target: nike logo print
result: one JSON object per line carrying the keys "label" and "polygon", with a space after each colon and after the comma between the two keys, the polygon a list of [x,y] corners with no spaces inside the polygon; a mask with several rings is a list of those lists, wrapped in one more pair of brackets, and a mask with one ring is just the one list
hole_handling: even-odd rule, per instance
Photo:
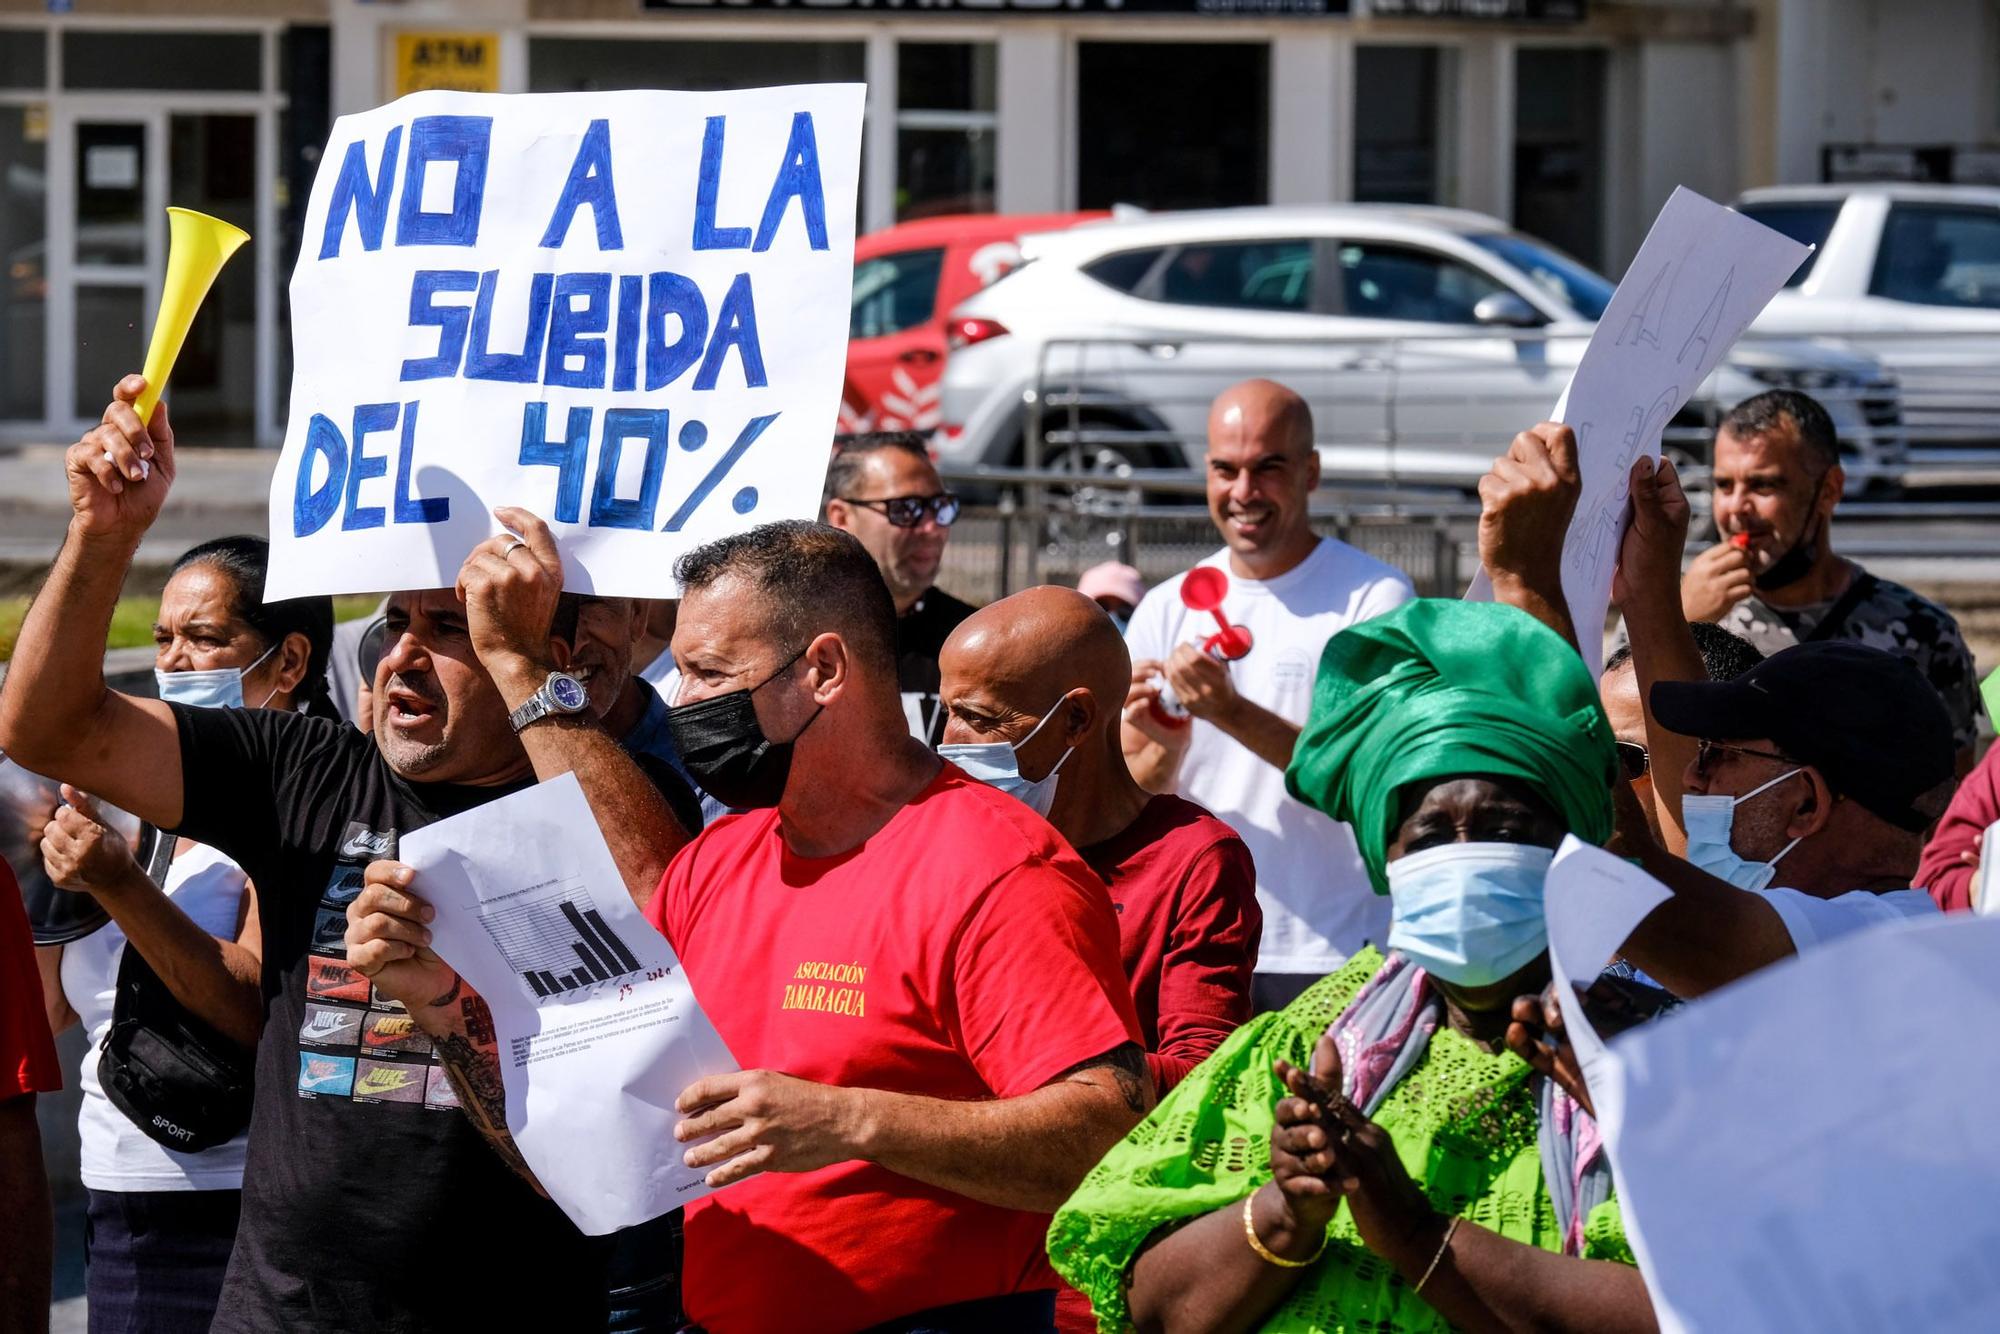
{"label": "nike logo print", "polygon": [[312,1061],[308,1063],[305,1074],[301,1081],[300,1088],[311,1089],[330,1083],[338,1082],[345,1073],[344,1067],[331,1062]]}
{"label": "nike logo print", "polygon": [[322,1013],[313,1017],[302,1029],[300,1035],[302,1040],[318,1040],[335,1036],[345,1027],[348,1021],[341,1015]]}
{"label": "nike logo print", "polygon": [[371,1095],[382,1095],[399,1091],[410,1086],[414,1081],[414,1076],[399,1070],[378,1068],[370,1071],[357,1082],[355,1089],[356,1096]]}
{"label": "nike logo print", "polygon": [[380,1018],[364,1034],[364,1041],[370,1045],[384,1045],[412,1037],[416,1031],[414,1020],[408,1016]]}

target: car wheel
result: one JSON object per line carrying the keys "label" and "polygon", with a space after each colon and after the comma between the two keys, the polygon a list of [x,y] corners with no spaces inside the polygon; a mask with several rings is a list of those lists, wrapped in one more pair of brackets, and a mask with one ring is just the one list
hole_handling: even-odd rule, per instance
{"label": "car wheel", "polygon": [[[1040,466],[1046,472],[1064,474],[1064,480],[1044,483],[1041,489],[1048,507],[1039,531],[1045,552],[1059,558],[1062,552],[1099,553],[1117,546],[1135,510],[1146,504],[1194,503],[1190,497],[1158,492],[1146,492],[1115,480],[1130,477],[1135,471],[1166,469],[1174,465],[1165,447],[1149,442],[1097,437],[1142,433],[1146,428],[1132,418],[1110,414],[1092,414],[1078,419],[1075,430],[1051,429],[1045,442]],[[1016,461],[1025,464],[1026,438],[1017,447]]]}

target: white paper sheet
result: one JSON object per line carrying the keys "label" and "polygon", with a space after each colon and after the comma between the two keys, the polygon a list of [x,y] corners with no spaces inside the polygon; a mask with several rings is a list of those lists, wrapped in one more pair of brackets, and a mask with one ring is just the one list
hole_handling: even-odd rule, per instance
{"label": "white paper sheet", "polygon": [[[1625,1221],[1663,1330],[1755,1334],[1989,1331],[2000,1327],[2000,1229],[1991,1204],[2000,1194],[2000,1138],[1992,1134],[1991,1111],[2000,1096],[2000,968],[2000,921],[1959,915],[1900,923],[1861,933],[1777,965],[1603,1045],[1586,1069]],[[1606,940],[1620,940],[1668,891],[1644,873],[1601,851],[1565,847],[1549,877],[1547,907],[1557,975],[1588,980]],[[1573,1041],[1596,1041],[1572,994],[1559,987]]]}
{"label": "white paper sheet", "polygon": [[521,505],[550,522],[563,553],[567,588],[610,596],[677,597],[672,563],[691,546],[771,520],[816,517],[837,416],[848,329],[864,86],[821,84],[708,92],[629,91],[504,95],[427,91],[336,121],[305,207],[303,243],[290,285],[295,367],[286,439],[271,485],[269,597],[452,586],[468,551],[500,530],[492,508]]}
{"label": "white paper sheet", "polygon": [[[1611,1146],[1614,1127],[1622,1120],[1623,1086],[1603,1069],[1615,1061],[1589,1021],[1574,989],[1591,985],[1644,917],[1672,894],[1668,888],[1629,862],[1571,836],[1565,837],[1545,881],[1545,911],[1553,976],[1573,985],[1556,987],[1566,1030],[1592,1095],[1596,1116],[1616,1173],[1617,1157]],[[1644,1265],[1643,1231],[1628,1213],[1625,1223],[1628,1237]]]}
{"label": "white paper sheet", "polygon": [[595,1235],[643,1222],[708,1193],[702,1172],[684,1167],[673,1133],[675,1098],[695,1079],[739,1068],[697,1002],[671,948],[632,903],[575,776],[564,775],[401,837],[400,858],[419,872],[412,888],[434,906],[433,948],[487,1000],[496,1026],[510,1132],[541,1184],[582,1231]]}
{"label": "white paper sheet", "polygon": [[[1563,581],[1566,598],[1586,662],[1595,676],[1602,667],[1601,633],[1628,511],[1629,470],[1641,455],[1659,458],[1661,433],[1811,249],[1681,186],[1670,197],[1614,294],[1550,419],[1571,426],[1577,438],[1582,491],[1564,542]],[[1491,587],[1482,568],[1467,596],[1490,601]]]}

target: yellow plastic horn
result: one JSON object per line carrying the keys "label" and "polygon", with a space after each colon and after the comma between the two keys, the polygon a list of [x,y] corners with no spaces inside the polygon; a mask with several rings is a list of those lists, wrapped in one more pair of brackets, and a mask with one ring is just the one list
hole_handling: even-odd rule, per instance
{"label": "yellow plastic horn", "polygon": [[170,241],[166,277],[143,371],[147,387],[134,407],[141,421],[149,423],[198,309],[223,265],[250,237],[248,233],[224,221],[186,208],[168,207]]}

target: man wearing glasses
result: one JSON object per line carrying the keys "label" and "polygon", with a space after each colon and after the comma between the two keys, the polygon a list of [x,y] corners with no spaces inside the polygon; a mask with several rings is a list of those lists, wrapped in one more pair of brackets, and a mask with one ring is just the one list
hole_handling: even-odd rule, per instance
{"label": "man wearing glasses", "polygon": [[945,489],[920,439],[915,433],[880,433],[855,437],[834,455],[827,479],[826,523],[853,535],[871,555],[891,593],[897,613],[897,654],[899,687],[912,734],[935,746],[942,732],[943,712],[939,703],[939,652],[952,631],[976,609],[934,586],[950,527],[959,515],[959,500]]}
{"label": "man wearing glasses", "polygon": [[[1630,783],[1655,837],[1661,837],[1662,825],[1656,804],[1665,794],[1656,793],[1645,728],[1645,716],[1631,647],[1625,644],[1611,655],[1600,678],[1599,695],[1617,743],[1622,777]],[[1764,655],[1744,639],[1710,622],[1696,622],[1689,626],[1709,680],[1732,681],[1763,661]]]}
{"label": "man wearing glasses", "polygon": [[1823,641],[1785,649],[1733,681],[1662,681],[1649,697],[1656,727],[1696,740],[1695,754],[1679,784],[1688,844],[1684,863],[1654,847],[1638,849],[1640,863],[1676,893],[1644,921],[1620,952],[1679,997],[1691,997],[1787,957],[1866,928],[1939,911],[1927,893],[1911,888],[1927,830],[1942,813],[1955,785],[1955,746],[1950,716],[1923,676],[1905,658],[1861,645]]}

